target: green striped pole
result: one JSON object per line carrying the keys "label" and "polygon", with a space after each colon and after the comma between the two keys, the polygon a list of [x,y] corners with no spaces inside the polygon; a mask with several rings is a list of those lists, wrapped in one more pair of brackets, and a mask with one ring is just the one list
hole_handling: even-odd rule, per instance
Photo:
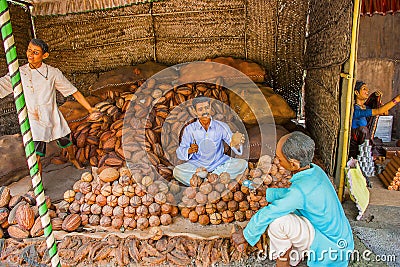
{"label": "green striped pole", "polygon": [[45,202],[45,198],[43,186],[37,162],[29,121],[20,75],[15,43],[11,24],[7,1],[5,0],[0,0],[0,27],[6,55],[6,59],[14,93],[14,98],[24,144],[27,161],[32,179],[32,183],[40,216],[46,239],[47,246],[51,260],[52,266],[61,266],[56,244],[49,215],[47,206]]}

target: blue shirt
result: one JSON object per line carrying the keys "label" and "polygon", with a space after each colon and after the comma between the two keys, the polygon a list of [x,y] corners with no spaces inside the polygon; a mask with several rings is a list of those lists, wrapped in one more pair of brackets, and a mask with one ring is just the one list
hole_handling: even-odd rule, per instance
{"label": "blue shirt", "polygon": [[355,129],[361,126],[367,126],[367,117],[373,116],[372,115],[372,109],[371,109],[367,107],[366,109],[362,109],[359,105],[355,105],[354,108],[353,116],[352,121],[352,129]]}
{"label": "blue shirt", "polygon": [[[323,170],[316,165],[312,164],[310,168],[295,174],[291,179],[292,184],[290,188],[268,188],[266,192],[267,201],[271,203],[267,206],[259,210],[251,219],[244,230],[244,236],[250,245],[254,246],[265,231],[270,223],[277,218],[292,213],[302,216],[308,219],[315,229],[315,236],[310,248],[311,253],[309,254],[307,266],[347,266],[351,251],[354,249],[354,242],[351,228],[338,199],[335,191],[329,179]],[[328,254],[332,251],[331,256]]]}
{"label": "blue shirt", "polygon": [[[186,126],[183,133],[181,142],[176,152],[179,159],[188,161],[198,167],[205,167],[210,172],[226,162],[230,157],[224,153],[224,149],[223,140],[229,145],[232,137],[232,132],[226,123],[216,120],[211,120],[209,127],[207,132],[198,120]],[[188,155],[188,150],[191,144],[194,143],[198,144],[198,152]],[[236,154],[241,155],[241,147],[240,152],[232,147],[232,149]]]}

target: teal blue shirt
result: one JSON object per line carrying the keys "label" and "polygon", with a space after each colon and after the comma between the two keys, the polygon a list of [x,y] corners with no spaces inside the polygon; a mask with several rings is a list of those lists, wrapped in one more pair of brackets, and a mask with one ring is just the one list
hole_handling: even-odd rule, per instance
{"label": "teal blue shirt", "polygon": [[316,165],[312,164],[310,168],[295,174],[291,179],[292,184],[290,188],[268,188],[266,192],[266,200],[271,203],[257,212],[252,218],[244,230],[244,236],[250,245],[254,246],[258,241],[260,237],[266,230],[269,224],[277,218],[292,213],[302,216],[308,219],[315,229],[315,237],[310,247],[310,251],[307,264],[310,266],[332,266],[339,267],[348,265],[348,261],[354,248],[354,244],[352,232],[350,225],[345,215],[341,204],[329,179],[323,170]]}

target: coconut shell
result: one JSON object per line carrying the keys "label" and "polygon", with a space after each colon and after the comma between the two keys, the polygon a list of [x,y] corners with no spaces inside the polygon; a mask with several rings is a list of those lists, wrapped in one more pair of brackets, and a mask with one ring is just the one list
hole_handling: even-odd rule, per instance
{"label": "coconut shell", "polygon": [[141,204],[142,206],[142,201],[141,197],[137,196],[133,196],[130,200],[130,204],[131,206],[136,208],[140,206]]}
{"label": "coconut shell", "polygon": [[89,182],[85,182],[81,181],[83,182],[80,185],[80,191],[82,194],[86,194],[90,192],[91,192],[92,188],[92,186]]}
{"label": "coconut shell", "polygon": [[34,213],[29,204],[26,203],[26,204],[19,206],[18,207],[16,211],[16,220],[18,225],[23,229],[29,231],[32,227],[35,221],[35,217]]}
{"label": "coconut shell", "polygon": [[16,195],[11,197],[9,202],[8,207],[11,209],[22,200],[25,200],[23,196],[20,195]]}
{"label": "coconut shell", "polygon": [[89,218],[89,224],[93,226],[98,226],[100,223],[100,216],[98,215],[90,215]]}
{"label": "coconut shell", "polygon": [[62,229],[65,231],[70,232],[75,231],[81,224],[81,219],[80,215],[76,214],[69,214],[64,220],[62,225]]}
{"label": "coconut shell", "polygon": [[239,210],[243,211],[244,212],[245,212],[250,209],[250,205],[249,205],[248,201],[244,200],[244,201],[239,202]]}
{"label": "coconut shell", "polygon": [[172,224],[172,218],[170,214],[162,214],[160,217],[161,224],[165,226]]}
{"label": "coconut shell", "polygon": [[113,210],[113,217],[111,218],[122,218],[124,215],[124,208],[120,207],[121,206],[116,206]]}
{"label": "coconut shell", "polygon": [[119,173],[116,169],[109,167],[102,170],[102,171],[99,175],[100,180],[102,180],[104,182],[112,182],[118,179],[120,174]]}
{"label": "coconut shell", "polygon": [[235,219],[234,214],[233,212],[229,210],[225,210],[222,214],[222,219],[224,223],[229,223],[233,221]]}
{"label": "coconut shell", "polygon": [[118,197],[114,195],[111,195],[107,197],[107,205],[112,206],[110,207],[114,207],[118,205]]}
{"label": "coconut shell", "polygon": [[5,207],[1,207],[3,208],[0,208],[0,224],[5,223],[3,222],[7,221],[10,211]]}
{"label": "coconut shell", "polygon": [[33,191],[29,191],[23,195],[24,200],[29,204],[32,206],[35,206],[36,204],[36,199],[35,195]]}
{"label": "coconut shell", "polygon": [[144,205],[140,205],[142,206],[137,207],[136,212],[137,215],[141,217],[146,217],[149,213],[148,207]]}
{"label": "coconut shell", "polygon": [[4,207],[8,206],[9,202],[11,198],[10,191],[9,187],[5,186],[1,186],[0,189],[0,207]]}
{"label": "coconut shell", "polygon": [[8,227],[7,231],[10,236],[11,237],[15,239],[20,240],[28,238],[30,233],[29,231],[22,228],[18,225],[12,225]]}
{"label": "coconut shell", "polygon": [[189,216],[189,214],[191,211],[192,210],[186,207],[183,207],[181,210],[181,214],[184,218],[188,218]]}
{"label": "coconut shell", "polygon": [[197,206],[196,206],[195,210],[198,215],[206,214],[206,210],[204,205],[199,205]]}
{"label": "coconut shell", "polygon": [[202,225],[208,225],[210,223],[210,219],[208,215],[204,214],[200,215],[199,214],[198,222]]}
{"label": "coconut shell", "polygon": [[79,215],[81,216],[81,225],[84,226],[88,224],[89,222],[89,215],[87,214],[83,214]]}
{"label": "coconut shell", "polygon": [[73,186],[73,190],[76,192],[79,192],[80,190],[80,186],[83,181],[81,180],[79,180],[75,182]]}
{"label": "coconut shell", "polygon": [[149,223],[150,227],[156,227],[160,225],[161,224],[160,219],[158,216],[154,215],[153,215],[149,217]]}
{"label": "coconut shell", "polygon": [[81,180],[85,182],[90,182],[88,183],[92,182],[93,178],[92,174],[89,172],[84,172],[83,174],[82,172],[81,179]]}
{"label": "coconut shell", "polygon": [[92,214],[97,215],[101,214],[102,210],[102,207],[96,203],[92,205],[91,204],[90,210]]}
{"label": "coconut shell", "polygon": [[222,220],[222,217],[220,213],[213,213],[209,215],[211,224],[216,225],[221,224]]}
{"label": "coconut shell", "polygon": [[137,225],[136,220],[134,218],[124,217],[123,221],[123,225],[126,229],[131,230],[135,229]]}
{"label": "coconut shell", "polygon": [[234,199],[236,202],[240,202],[244,200],[245,196],[243,193],[244,192],[238,191],[237,190],[234,194]]}
{"label": "coconut shell", "polygon": [[212,191],[212,192],[208,194],[208,201],[209,203],[213,203],[214,204],[219,202],[221,197],[220,193],[216,191]]}
{"label": "coconut shell", "polygon": [[105,227],[110,227],[112,222],[111,218],[107,216],[102,216],[100,220],[100,226]]}
{"label": "coconut shell", "polygon": [[79,213],[80,211],[80,207],[81,205],[76,201],[75,201],[71,203],[69,207],[69,211],[73,214]]}
{"label": "coconut shell", "polygon": [[193,210],[193,212],[192,210],[189,214],[189,218],[188,216],[189,219],[192,223],[196,223],[198,220],[199,215],[198,215],[196,211]]}
{"label": "coconut shell", "polygon": [[83,214],[90,214],[91,210],[91,205],[87,204],[88,203],[83,203],[80,207],[80,213]]}
{"label": "coconut shell", "polygon": [[135,187],[131,185],[128,185],[123,188],[124,195],[125,195],[130,198],[134,196],[135,194]]}
{"label": "coconut shell", "polygon": [[118,197],[123,195],[123,187],[119,184],[114,184],[112,187],[112,194]]}
{"label": "coconut shell", "polygon": [[103,185],[101,189],[101,194],[106,197],[110,196],[112,193],[112,187],[111,185],[107,183],[108,184]]}
{"label": "coconut shell", "polygon": [[184,190],[183,195],[190,199],[194,199],[196,197],[197,189],[193,187],[188,187]]}
{"label": "coconut shell", "polygon": [[161,208],[160,204],[156,203],[152,203],[148,208],[150,215],[153,215],[157,216],[161,215]]}
{"label": "coconut shell", "polygon": [[226,190],[222,192],[221,195],[222,200],[228,202],[233,199],[234,195],[233,195],[232,191],[228,190]]}
{"label": "coconut shell", "polygon": [[52,227],[54,231],[58,231],[62,230],[62,227],[63,219],[62,219],[58,217],[56,218],[51,219]]}
{"label": "coconut shell", "polygon": [[136,210],[135,208],[131,206],[128,206],[124,208],[124,216],[127,217],[133,218],[136,214]]}
{"label": "coconut shell", "polygon": [[113,207],[106,205],[103,207],[102,208],[102,214],[105,216],[111,217],[113,214]]}
{"label": "coconut shell", "polygon": [[211,184],[207,182],[205,182],[201,184],[199,188],[199,191],[206,195],[210,194],[211,193],[213,188]]}
{"label": "coconut shell", "polygon": [[96,198],[97,196],[92,192],[90,192],[86,194],[84,198],[86,203],[90,205],[94,204],[95,202],[96,204]]}
{"label": "coconut shell", "polygon": [[96,202],[98,205],[102,207],[106,205],[107,203],[107,198],[104,196],[100,194],[101,195],[97,195],[96,198]]}

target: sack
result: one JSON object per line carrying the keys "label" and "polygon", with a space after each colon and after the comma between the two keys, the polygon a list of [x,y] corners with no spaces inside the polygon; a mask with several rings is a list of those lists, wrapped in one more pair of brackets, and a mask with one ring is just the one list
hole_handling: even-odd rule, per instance
{"label": "sack", "polygon": [[[253,162],[257,162],[262,155],[269,155],[273,156],[275,153],[276,144],[281,137],[289,133],[283,126],[271,124],[263,124],[260,126],[264,129],[262,137],[261,134],[260,127],[257,125],[251,127],[247,129],[247,133],[249,141],[243,148],[243,157],[237,156],[239,158],[245,158],[248,154],[248,159]],[[275,130],[276,134],[272,134]]]}
{"label": "sack", "polygon": [[[66,101],[64,104],[59,107],[59,109],[68,123],[70,123],[76,121],[80,121],[84,119],[88,114],[88,111],[79,103],[75,101]],[[89,103],[92,107],[93,106],[103,100],[99,97],[95,96],[89,96],[85,98]]]}
{"label": "sack", "polygon": [[[259,92],[255,92],[250,89],[243,89],[239,91],[239,95],[231,91],[228,92],[230,104],[230,107],[236,112],[246,125],[253,125],[257,124],[257,120],[250,106],[254,109],[261,106],[265,105],[265,99],[268,103],[271,113],[265,113],[259,113],[258,119],[261,121],[265,121],[271,123],[270,117],[272,112],[275,123],[280,125],[284,124],[288,122],[292,119],[296,117],[295,113],[290,107],[286,101],[279,95],[274,93],[272,89],[266,86],[258,85],[259,88],[264,96],[264,99],[260,98]],[[242,100],[246,98],[246,102]]]}
{"label": "sack", "polygon": [[102,96],[105,92],[110,91],[116,91],[121,92],[130,91],[130,86],[136,82],[140,80],[146,80],[159,72],[165,70],[158,78],[158,82],[162,82],[162,76],[165,80],[172,81],[177,79],[177,72],[171,68],[167,68],[167,66],[162,64],[149,61],[143,64],[139,64],[134,66],[127,66],[123,67],[103,73],[99,77],[97,81],[91,86],[90,86],[89,90],[92,95]]}
{"label": "sack", "polygon": [[[228,88],[232,87],[239,84],[245,84],[250,82],[249,80],[256,82],[264,82],[265,71],[261,66],[256,63],[247,60],[237,59],[230,57],[220,57],[213,59],[206,59],[205,62],[193,62],[180,68],[180,75],[178,80],[180,84],[202,81],[212,83],[219,83]],[[215,62],[221,64],[210,64],[207,62]],[[232,68],[233,68],[239,71],[232,70]],[[230,66],[230,67],[223,66],[225,65]]]}

